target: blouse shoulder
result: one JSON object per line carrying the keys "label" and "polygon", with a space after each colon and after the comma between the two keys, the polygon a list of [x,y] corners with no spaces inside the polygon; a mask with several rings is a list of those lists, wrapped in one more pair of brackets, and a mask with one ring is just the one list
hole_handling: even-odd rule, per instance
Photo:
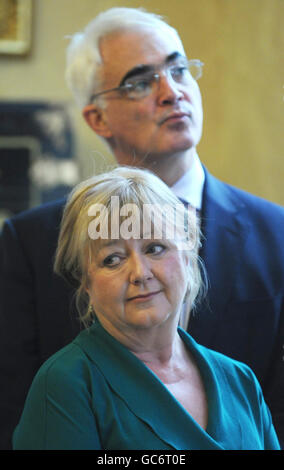
{"label": "blouse shoulder", "polygon": [[83,349],[76,342],[72,342],[54,354],[41,366],[34,379],[32,388],[38,387],[43,387],[47,392],[60,390],[60,384],[65,387],[69,385],[76,384],[77,387],[81,381],[82,386],[85,387],[91,379],[91,375],[95,374],[94,366],[91,371],[90,362]]}

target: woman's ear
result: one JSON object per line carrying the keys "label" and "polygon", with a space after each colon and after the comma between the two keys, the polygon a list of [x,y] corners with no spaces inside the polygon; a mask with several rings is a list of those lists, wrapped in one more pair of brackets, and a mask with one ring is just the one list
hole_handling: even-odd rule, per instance
{"label": "woman's ear", "polygon": [[91,286],[89,275],[89,270],[87,276],[85,280],[83,289],[85,293],[89,296],[90,302],[91,300],[91,293],[90,284]]}
{"label": "woman's ear", "polygon": [[89,104],[83,108],[82,113],[83,116],[88,125],[100,136],[104,138],[109,138],[113,136],[108,126],[105,116],[104,110],[92,104]]}

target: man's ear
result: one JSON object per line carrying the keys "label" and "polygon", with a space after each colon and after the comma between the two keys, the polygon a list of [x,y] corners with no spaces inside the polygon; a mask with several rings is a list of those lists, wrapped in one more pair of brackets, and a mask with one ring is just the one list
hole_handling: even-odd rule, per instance
{"label": "man's ear", "polygon": [[82,111],[83,116],[88,125],[100,136],[105,138],[109,138],[113,136],[108,126],[104,116],[104,112],[101,108],[97,107],[92,104],[85,106]]}

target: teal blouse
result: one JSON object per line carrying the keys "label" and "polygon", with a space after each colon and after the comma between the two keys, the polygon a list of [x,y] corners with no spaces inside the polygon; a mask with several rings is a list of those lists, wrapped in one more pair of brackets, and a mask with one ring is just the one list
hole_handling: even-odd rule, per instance
{"label": "teal blouse", "polygon": [[199,345],[182,328],[177,331],[195,358],[204,382],[208,402],[209,414],[207,430],[203,430],[161,382],[158,377],[133,354],[104,330],[98,321],[87,330],[80,333],[75,340],[45,362],[35,377],[27,398],[22,416],[13,436],[13,449],[54,449],[149,450],[227,450],[240,449],[244,450],[279,449],[279,444],[272,423],[270,413],[264,401],[260,387],[252,371],[245,365]]}

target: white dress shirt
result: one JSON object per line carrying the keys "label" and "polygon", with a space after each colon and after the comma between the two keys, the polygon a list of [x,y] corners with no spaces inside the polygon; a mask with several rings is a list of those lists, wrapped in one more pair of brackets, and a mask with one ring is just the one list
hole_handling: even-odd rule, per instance
{"label": "white dress shirt", "polygon": [[[188,203],[196,209],[201,211],[202,205],[202,200],[203,190],[205,178],[205,174],[203,168],[199,159],[197,153],[194,158],[193,163],[191,167],[171,188],[177,197]],[[188,304],[189,303],[185,302],[182,307],[180,315],[179,325],[186,330],[188,325],[190,313]]]}
{"label": "white dress shirt", "polygon": [[194,158],[193,163],[191,167],[171,188],[175,195],[191,205],[198,210],[201,210],[202,206],[202,198],[205,176],[203,168],[199,159],[197,153]]}

